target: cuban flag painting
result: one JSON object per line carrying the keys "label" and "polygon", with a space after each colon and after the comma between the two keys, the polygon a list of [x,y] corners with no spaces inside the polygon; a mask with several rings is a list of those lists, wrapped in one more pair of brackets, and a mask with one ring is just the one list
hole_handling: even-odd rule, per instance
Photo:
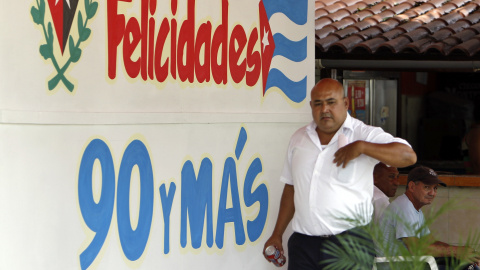
{"label": "cuban flag painting", "polygon": [[[265,83],[265,73],[264,76],[264,95],[273,87],[278,87],[291,101],[299,103],[306,99],[307,77],[300,78],[296,78],[295,73],[295,66],[304,63],[307,59],[307,36],[304,34],[309,31],[301,31],[307,22],[308,16],[308,0],[262,0],[265,10],[266,15],[272,27],[272,32],[270,33],[273,37],[274,50],[272,56],[272,65],[268,74],[268,78]],[[288,25],[293,28],[297,28],[300,30],[287,33],[282,32],[282,25]],[[283,69],[278,69],[273,63],[276,61],[287,63],[282,65]],[[303,36],[298,36],[298,33],[303,33]]]}

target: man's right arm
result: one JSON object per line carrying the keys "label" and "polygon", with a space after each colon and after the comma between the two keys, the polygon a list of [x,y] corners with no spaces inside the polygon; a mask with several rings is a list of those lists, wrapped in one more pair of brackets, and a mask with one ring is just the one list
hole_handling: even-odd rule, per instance
{"label": "man's right arm", "polygon": [[283,233],[284,233],[289,223],[293,217],[295,211],[294,202],[294,185],[285,184],[281,199],[279,211],[275,227],[273,232],[270,238],[266,242],[264,246],[264,251],[266,247],[273,245],[278,248],[283,255],[284,252],[282,242]]}
{"label": "man's right arm", "polygon": [[447,257],[451,256],[461,260],[465,260],[471,263],[476,263],[476,264],[480,263],[480,254],[473,248],[466,246],[456,246],[450,245],[446,243],[438,241],[433,242],[428,248],[428,254],[438,254],[437,257]]}
{"label": "man's right arm", "polygon": [[428,239],[424,240],[422,237],[422,240],[416,237],[411,237],[401,238],[411,252],[414,246],[418,247],[422,245],[420,241],[428,241],[426,243],[427,245],[425,249],[422,253],[430,255],[434,257],[454,257],[461,260],[465,260],[474,263],[480,263],[480,254],[474,249],[470,247],[466,246],[456,246],[450,245],[446,243],[438,241],[434,241],[432,237],[428,235]]}

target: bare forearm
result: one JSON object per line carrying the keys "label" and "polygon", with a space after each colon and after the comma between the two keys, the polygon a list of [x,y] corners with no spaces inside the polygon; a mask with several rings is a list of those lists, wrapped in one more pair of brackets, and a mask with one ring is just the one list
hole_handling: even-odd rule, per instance
{"label": "bare forearm", "polygon": [[293,217],[295,211],[294,202],[294,189],[293,185],[286,184],[284,188],[281,200],[280,205],[279,211],[275,227],[272,235],[279,236],[281,237],[285,231],[289,223]]}
{"label": "bare forearm", "polygon": [[470,253],[474,252],[474,249],[466,246],[457,246],[449,245],[449,244],[438,241],[435,242],[428,247],[428,253],[435,257],[454,257],[460,259],[467,259],[472,256],[471,255]]}
{"label": "bare forearm", "polygon": [[[459,252],[458,248],[462,248],[463,247],[452,246],[443,242],[437,241],[425,246],[425,250],[421,251],[424,253],[430,255],[434,257],[456,257]],[[431,237],[426,236],[429,238],[423,238],[423,240],[419,240],[419,239],[415,237],[403,238],[403,240],[409,250],[412,251],[413,247],[418,246],[422,246],[419,241],[423,241],[426,245],[426,242],[431,242]]]}
{"label": "bare forearm", "polygon": [[[465,260],[474,263],[480,262],[480,254],[474,249],[470,247],[466,246],[455,246],[439,241],[434,241],[432,237],[427,236],[427,238],[423,238],[422,241],[427,241],[427,243],[431,243],[426,248],[425,253],[434,257],[454,257],[461,260]],[[420,245],[419,243],[419,239],[415,237],[409,237],[407,238],[402,238],[408,249],[412,252],[412,247]]]}
{"label": "bare forearm", "polygon": [[294,189],[293,185],[286,184],[284,188],[280,204],[279,212],[274,230],[270,238],[265,242],[264,249],[269,246],[274,246],[279,249],[282,255],[284,251],[282,241],[283,234],[285,231],[289,223],[293,217],[295,211],[294,202]]}
{"label": "bare forearm", "polygon": [[457,257],[458,250],[456,249],[460,248],[456,246],[452,246],[442,242],[437,241],[429,246],[428,245],[427,253],[435,257]]}
{"label": "bare forearm", "polygon": [[363,141],[359,141],[360,147],[362,153],[378,160],[386,164],[391,166],[400,168],[409,166],[415,164],[417,159],[416,153],[414,152],[412,148],[407,145],[401,143],[397,143],[379,144],[368,142]]}

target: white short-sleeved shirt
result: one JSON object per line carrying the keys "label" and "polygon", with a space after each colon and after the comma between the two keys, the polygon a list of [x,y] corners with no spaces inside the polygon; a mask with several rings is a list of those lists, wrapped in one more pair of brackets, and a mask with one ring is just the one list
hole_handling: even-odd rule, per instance
{"label": "white short-sleeved shirt", "polygon": [[[425,225],[425,219],[421,209],[417,211],[413,204],[405,194],[403,194],[396,198],[386,209],[380,220],[381,228],[383,236],[383,241],[384,247],[390,248],[388,256],[393,256],[400,255],[398,252],[398,245],[405,245],[401,239],[401,238],[410,237],[416,237],[420,238],[431,233]],[[377,249],[377,255],[382,256],[386,255]]]}
{"label": "white short-sleeved shirt", "polygon": [[388,206],[390,204],[389,197],[384,194],[378,187],[374,186],[373,197],[372,201],[374,209],[373,216],[374,222],[378,224],[380,220],[380,218],[384,211]]}
{"label": "white short-sleeved shirt", "polygon": [[[395,138],[378,127],[369,126],[347,114],[346,120],[331,140],[323,150],[316,132],[316,125],[313,121],[308,125],[296,131],[291,138],[283,171],[281,177],[281,181],[294,187],[294,196],[295,212],[292,222],[293,231],[308,235],[328,235],[337,234],[359,225],[370,223],[373,210],[372,204],[373,188],[373,168],[379,161],[363,154],[348,163],[347,168],[337,167],[333,162],[335,153],[339,148],[337,140],[340,133],[344,134],[349,143],[360,140],[376,143],[386,143],[399,142],[410,146],[404,139]],[[360,223],[354,224],[346,219],[353,219],[362,221]]]}

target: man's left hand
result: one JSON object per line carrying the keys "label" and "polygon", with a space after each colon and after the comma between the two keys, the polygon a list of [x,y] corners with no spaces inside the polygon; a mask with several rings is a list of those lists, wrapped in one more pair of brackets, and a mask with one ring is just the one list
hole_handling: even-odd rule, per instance
{"label": "man's left hand", "polygon": [[334,158],[333,163],[336,163],[336,166],[342,166],[344,169],[350,161],[356,158],[362,154],[362,141],[355,141],[337,150],[338,151],[334,154]]}

